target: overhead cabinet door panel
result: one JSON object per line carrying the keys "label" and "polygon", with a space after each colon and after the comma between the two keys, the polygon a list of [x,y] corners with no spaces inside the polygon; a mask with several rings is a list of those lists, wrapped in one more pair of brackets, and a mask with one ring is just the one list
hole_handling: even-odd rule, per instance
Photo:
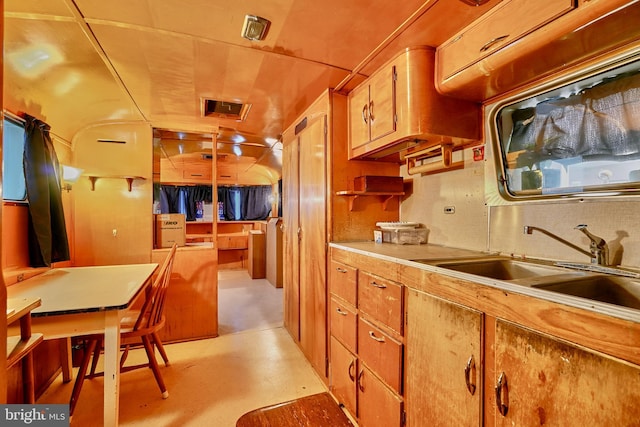
{"label": "overhead cabinet door panel", "polygon": [[562,15],[574,9],[574,0],[553,0],[537,1],[523,0],[505,0],[458,35],[438,49],[438,62],[440,70],[439,75],[445,79],[520,38]]}
{"label": "overhead cabinet door panel", "polygon": [[396,123],[395,118],[395,77],[396,67],[389,67],[379,72],[370,82],[369,116],[371,128],[370,134],[371,142],[394,132]]}

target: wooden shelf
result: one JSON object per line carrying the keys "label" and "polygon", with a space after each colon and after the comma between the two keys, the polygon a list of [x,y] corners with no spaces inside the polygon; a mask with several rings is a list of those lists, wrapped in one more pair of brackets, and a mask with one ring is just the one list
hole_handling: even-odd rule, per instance
{"label": "wooden shelf", "polygon": [[128,187],[128,191],[131,192],[132,188],[133,181],[137,179],[140,180],[144,180],[147,179],[141,176],[112,175],[89,175],[88,177],[91,182],[91,190],[95,192],[95,182],[99,179],[107,178],[116,179],[122,179],[126,180]]}
{"label": "wooden shelf", "polygon": [[402,196],[406,193],[402,192],[378,192],[356,191],[340,191],[336,192],[336,196],[345,196],[349,197],[349,210],[353,212],[353,206],[355,201],[358,197],[369,196],[375,196],[380,198],[383,206],[383,210],[386,210],[386,207],[389,200],[396,196]]}
{"label": "wooden shelf", "polygon": [[43,341],[43,335],[39,333],[33,333],[28,339],[24,340],[19,336],[13,336],[7,337],[7,368],[11,367],[31,352],[39,343]]}

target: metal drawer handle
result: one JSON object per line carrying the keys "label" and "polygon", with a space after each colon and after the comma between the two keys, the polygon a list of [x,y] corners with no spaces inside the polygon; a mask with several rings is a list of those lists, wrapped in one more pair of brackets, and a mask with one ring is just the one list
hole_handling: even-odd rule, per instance
{"label": "metal drawer handle", "polygon": [[494,45],[499,42],[509,37],[509,35],[504,35],[495,38],[489,41],[484,45],[480,48],[480,52],[484,52],[490,49]]}
{"label": "metal drawer handle", "polygon": [[336,271],[340,273],[347,273],[347,270],[340,267],[336,267]]}
{"label": "metal drawer handle", "polygon": [[474,395],[476,388],[475,382],[476,374],[476,368],[475,361],[472,354],[467,362],[464,372],[465,374],[465,380],[466,386],[471,395]]}
{"label": "metal drawer handle", "polygon": [[496,403],[499,413],[506,417],[508,410],[508,387],[506,375],[503,371],[499,377],[498,381],[495,388],[496,398]]}
{"label": "metal drawer handle", "polygon": [[362,391],[364,392],[365,391],[364,388],[362,381],[363,376],[364,374],[364,370],[361,370],[358,376],[357,383],[358,388]]}
{"label": "metal drawer handle", "polygon": [[355,359],[352,359],[351,363],[349,365],[348,369],[348,373],[349,377],[352,382],[355,381],[355,372],[353,372],[355,367]]}
{"label": "metal drawer handle", "polygon": [[338,314],[340,314],[344,316],[347,316],[348,313],[341,310],[342,309],[338,307],[336,310]]}
{"label": "metal drawer handle", "polygon": [[373,112],[374,111],[373,106],[374,108],[374,103],[372,99],[369,104],[369,116],[371,123],[373,123],[375,119],[375,116]]}
{"label": "metal drawer handle", "polygon": [[375,331],[369,331],[369,336],[374,340],[378,342],[385,342],[385,338],[383,337],[377,337],[374,332]]}
{"label": "metal drawer handle", "polygon": [[370,282],[371,286],[381,289],[383,289],[387,288],[387,286],[383,284],[380,284],[374,281],[372,281]]}
{"label": "metal drawer handle", "polygon": [[368,107],[366,103],[363,107],[362,112],[362,118],[365,124],[368,124]]}

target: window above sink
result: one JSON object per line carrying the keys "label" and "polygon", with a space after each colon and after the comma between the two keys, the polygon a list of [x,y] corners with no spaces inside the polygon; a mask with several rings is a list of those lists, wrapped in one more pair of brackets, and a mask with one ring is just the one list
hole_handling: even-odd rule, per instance
{"label": "window above sink", "polygon": [[497,170],[498,190],[503,199],[509,201],[571,197],[633,195],[640,195],[640,52],[634,52],[591,71],[555,81],[555,86],[547,85],[488,107],[493,151]]}

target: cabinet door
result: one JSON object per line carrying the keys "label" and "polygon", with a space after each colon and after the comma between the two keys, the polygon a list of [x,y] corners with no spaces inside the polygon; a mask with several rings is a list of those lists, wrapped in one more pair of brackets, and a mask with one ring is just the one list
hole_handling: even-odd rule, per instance
{"label": "cabinet door", "polygon": [[298,138],[283,146],[283,149],[283,229],[283,260],[287,260],[283,271],[284,317],[284,326],[294,338],[299,341],[300,337],[299,320],[300,313],[299,276],[299,262],[298,215],[298,189],[299,185],[298,170]]}
{"label": "cabinet door", "polygon": [[360,369],[357,380],[358,394],[358,423],[359,427],[398,427],[402,425],[402,417],[403,403],[402,399],[386,386],[366,367],[362,366]]}
{"label": "cabinet door", "polygon": [[349,119],[349,143],[351,149],[364,145],[370,141],[369,110],[369,86],[365,84],[353,90],[349,95],[348,111]]}
{"label": "cabinet door", "polygon": [[356,389],[357,361],[356,357],[337,340],[332,335],[331,340],[331,354],[330,358],[331,374],[331,389],[338,402],[343,404],[352,416],[356,418]]}
{"label": "cabinet door", "polygon": [[389,66],[377,72],[371,79],[369,85],[370,89],[369,102],[370,140],[373,141],[390,134],[394,132],[396,128],[395,93],[396,71],[395,66]]}
{"label": "cabinet door", "polygon": [[505,0],[485,15],[480,18],[451,41],[438,48],[439,76],[445,79],[493,52],[515,41],[574,8],[574,0],[547,0],[543,2],[537,2],[526,0]]}
{"label": "cabinet door", "polygon": [[408,426],[416,427],[427,426],[481,426],[482,390],[482,358],[481,343],[483,316],[481,312],[440,299],[418,291],[407,290],[406,354],[405,359],[406,384],[405,397]]}
{"label": "cabinet door", "polygon": [[300,344],[305,354],[318,373],[325,377],[327,376],[327,318],[326,314],[327,300],[326,275],[326,192],[325,150],[326,146],[326,114],[312,121],[308,125],[299,135],[299,215],[300,237],[299,255],[300,293]]}
{"label": "cabinet door", "polygon": [[493,400],[494,405],[485,409],[495,413],[496,426],[544,426],[640,426],[640,367],[580,348],[565,342],[530,331],[505,321],[497,320],[495,342],[496,375],[502,375],[502,384],[500,396],[506,415],[500,414],[496,407],[497,393]]}

